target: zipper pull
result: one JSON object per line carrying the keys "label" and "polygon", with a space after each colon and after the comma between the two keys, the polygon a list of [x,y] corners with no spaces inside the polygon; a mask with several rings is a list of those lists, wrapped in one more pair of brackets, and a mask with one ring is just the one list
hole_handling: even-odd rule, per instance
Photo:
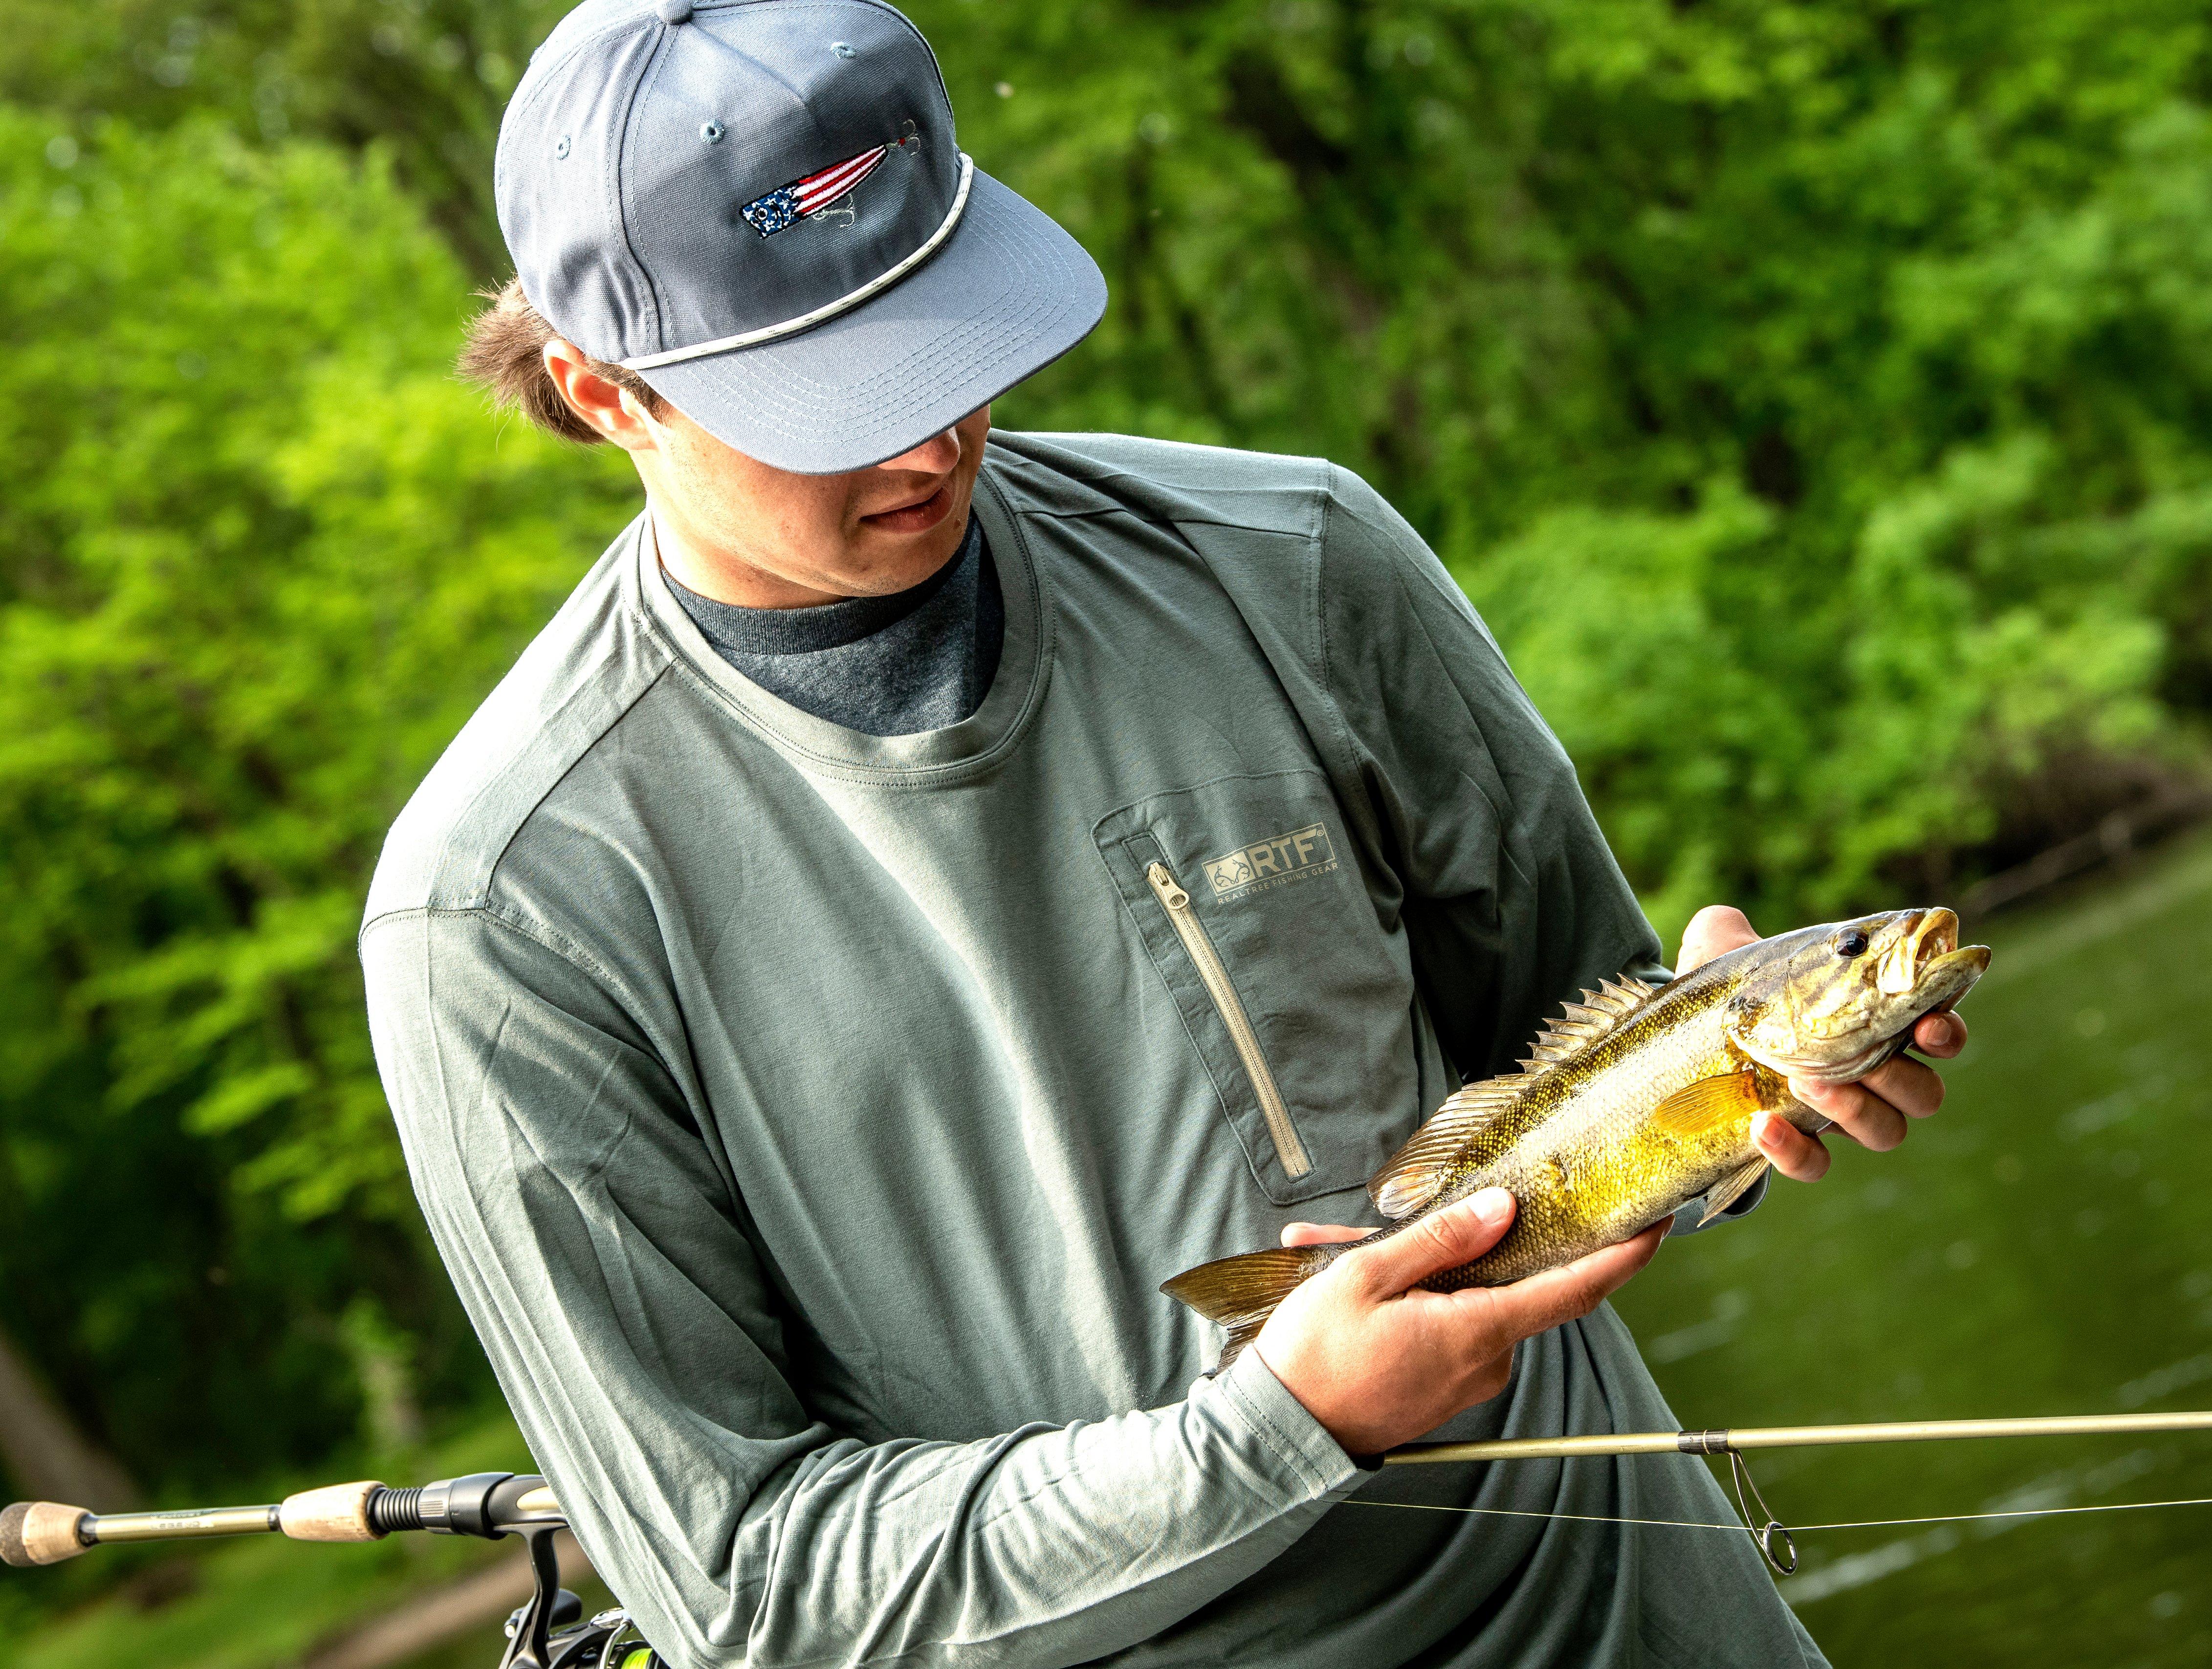
{"label": "zipper pull", "polygon": [[1187,908],[1190,902],[1188,895],[1180,885],[1172,873],[1163,863],[1154,862],[1147,867],[1146,878],[1164,906],[1171,911],[1179,911]]}

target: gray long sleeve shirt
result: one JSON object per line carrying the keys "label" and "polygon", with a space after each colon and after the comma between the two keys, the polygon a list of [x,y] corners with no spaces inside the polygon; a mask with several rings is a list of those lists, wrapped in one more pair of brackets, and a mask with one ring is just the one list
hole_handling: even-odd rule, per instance
{"label": "gray long sleeve shirt", "polygon": [[[725,665],[672,597],[635,527],[618,540],[429,775],[394,829],[372,890],[362,942],[378,1054],[428,1223],[531,1445],[597,1565],[659,1649],[678,1665],[1219,1663],[1502,1666],[1819,1664],[1741,1534],[1381,1508],[1380,1502],[1728,1522],[1720,1492],[1688,1457],[1360,1473],[1253,1353],[1210,1382],[1211,1330],[1154,1289],[1191,1263],[1271,1242],[1291,1217],[1370,1222],[1363,1181],[1461,1077],[1504,1068],[1559,996],[1657,955],[1559,751],[1435,558],[1371,490],[1328,464],[1099,436],[999,435],[975,501],[1006,604],[1000,671],[970,718],[916,735],[872,737],[803,713]],[[1622,1326],[1604,1310],[1523,1344],[1510,1392],[1456,1423],[1451,1435],[1632,1429],[1672,1423]],[[1218,1002],[1146,877],[1159,863],[1179,879],[1235,990]]]}

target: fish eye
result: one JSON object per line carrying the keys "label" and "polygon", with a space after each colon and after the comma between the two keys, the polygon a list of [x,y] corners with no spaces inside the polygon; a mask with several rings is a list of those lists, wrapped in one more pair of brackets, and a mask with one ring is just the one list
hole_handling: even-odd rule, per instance
{"label": "fish eye", "polygon": [[1842,957],[1853,958],[1864,954],[1869,947],[1869,939],[1864,932],[1853,928],[1840,935],[1836,944],[1837,953]]}

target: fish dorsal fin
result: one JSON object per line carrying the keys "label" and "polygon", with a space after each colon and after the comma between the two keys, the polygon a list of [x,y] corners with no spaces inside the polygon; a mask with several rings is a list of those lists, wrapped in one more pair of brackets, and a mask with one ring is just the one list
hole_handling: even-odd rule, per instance
{"label": "fish dorsal fin", "polygon": [[1523,1072],[1540,1072],[1580,1052],[1613,1031],[1653,995],[1656,988],[1631,975],[1624,974],[1620,981],[1602,980],[1600,992],[1583,991],[1581,1003],[1565,1003],[1563,1018],[1548,1023],[1538,1035],[1530,1057],[1520,1063]]}
{"label": "fish dorsal fin", "polygon": [[1465,1085],[1445,1102],[1370,1180],[1367,1192],[1378,1211],[1393,1220],[1401,1220],[1432,1201],[1453,1170],[1469,1162],[1468,1149],[1528,1089],[1527,1076],[1543,1073],[1612,1032],[1654,994],[1656,988],[1626,974],[1619,981],[1605,980],[1599,992],[1583,991],[1582,1002],[1565,1004],[1565,1014],[1539,1034],[1530,1056],[1519,1063],[1522,1077],[1502,1077]]}
{"label": "fish dorsal fin", "polygon": [[1468,1149],[1501,1114],[1515,1104],[1527,1086],[1523,1079],[1507,1076],[1467,1085],[1453,1094],[1375,1175],[1367,1186],[1370,1199],[1382,1216],[1401,1221],[1433,1200]]}

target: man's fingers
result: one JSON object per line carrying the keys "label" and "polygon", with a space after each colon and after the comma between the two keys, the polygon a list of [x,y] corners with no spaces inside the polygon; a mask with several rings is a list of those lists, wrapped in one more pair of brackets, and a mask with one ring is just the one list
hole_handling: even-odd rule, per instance
{"label": "man's fingers", "polygon": [[1471,1261],[1494,1245],[1511,1223],[1516,1205],[1510,1193],[1493,1187],[1429,1215],[1375,1247],[1349,1254],[1337,1265],[1377,1301],[1398,1296],[1431,1275]]}
{"label": "man's fingers", "polygon": [[1353,1227],[1318,1224],[1304,1222],[1292,1222],[1283,1228],[1279,1241],[1285,1247],[1342,1242],[1365,1238],[1372,1230]]}
{"label": "man's fingers", "polygon": [[1924,1118],[1937,1111],[1945,1097],[1945,1086],[1942,1077],[1932,1067],[1901,1056],[1885,1064],[1860,1081],[1860,1085],[1910,1118]]}
{"label": "man's fingers", "polygon": [[1912,1047],[1934,1059],[1951,1059],[1961,1053],[1968,1036],[1966,1023],[1954,1013],[1925,1015],[1915,1026]]}
{"label": "man's fingers", "polygon": [[1881,1097],[1858,1083],[1833,1085],[1793,1078],[1790,1082],[1790,1093],[1805,1105],[1830,1120],[1861,1145],[1873,1151],[1889,1151],[1903,1143],[1908,1130],[1905,1116]]}
{"label": "man's fingers", "polygon": [[1825,1145],[1817,1138],[1802,1132],[1786,1120],[1771,1114],[1762,1113],[1754,1116],[1752,1134],[1756,1145],[1782,1174],[1799,1181],[1816,1181],[1825,1175],[1832,1160]]}
{"label": "man's fingers", "polygon": [[1685,974],[1720,955],[1756,941],[1759,936],[1741,911],[1733,907],[1715,905],[1701,909],[1686,927],[1676,963],[1677,974]]}
{"label": "man's fingers", "polygon": [[1493,1320],[1515,1340],[1533,1336],[1590,1313],[1597,1304],[1639,1271],[1652,1259],[1663,1236],[1666,1224],[1655,1225],[1631,1240],[1600,1250],[1565,1265],[1504,1287],[1476,1290],[1492,1302]]}

